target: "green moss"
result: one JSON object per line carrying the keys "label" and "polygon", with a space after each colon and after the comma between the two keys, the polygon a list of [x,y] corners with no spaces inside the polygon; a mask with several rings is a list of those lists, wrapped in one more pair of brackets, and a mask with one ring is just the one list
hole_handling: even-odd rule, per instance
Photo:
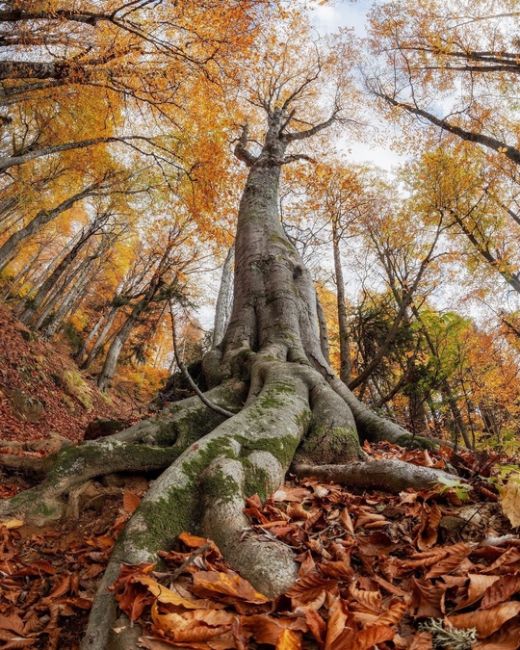
{"label": "green moss", "polygon": [[304,440],[298,453],[303,459],[307,459],[324,464],[348,461],[358,457],[359,453],[359,441],[357,433],[353,429],[346,427],[331,427],[319,426],[313,428],[310,433]]}
{"label": "green moss", "polygon": [[283,467],[287,467],[291,462],[299,442],[298,438],[292,435],[267,437],[260,439],[255,439],[251,440],[244,436],[236,435],[236,439],[241,443],[242,447],[241,455],[247,456],[253,451],[264,451],[269,453],[277,459]]}
{"label": "green moss", "polygon": [[132,547],[149,551],[154,550],[166,549],[171,546],[178,535],[185,530],[190,530],[195,517],[197,502],[197,495],[192,485],[183,488],[172,487],[157,501],[144,501],[140,506],[135,517],[136,526],[129,526],[122,541],[131,545]]}
{"label": "green moss", "polygon": [[243,459],[242,461],[245,471],[244,493],[247,498],[257,493],[263,502],[269,495],[269,476],[268,472],[257,465],[252,463],[247,459]]}
{"label": "green moss", "polygon": [[84,380],[78,370],[70,369],[63,372],[60,379],[63,387],[67,393],[78,400],[85,410],[90,410],[93,406],[91,389]]}
{"label": "green moss", "polygon": [[420,436],[415,436],[411,434],[404,434],[398,438],[395,443],[401,446],[413,449],[425,449],[433,451],[437,448],[435,442],[427,438]]}
{"label": "green moss", "polygon": [[222,501],[228,501],[241,494],[241,488],[231,476],[225,474],[221,469],[220,469],[210,471],[210,475],[204,478],[204,494]]}

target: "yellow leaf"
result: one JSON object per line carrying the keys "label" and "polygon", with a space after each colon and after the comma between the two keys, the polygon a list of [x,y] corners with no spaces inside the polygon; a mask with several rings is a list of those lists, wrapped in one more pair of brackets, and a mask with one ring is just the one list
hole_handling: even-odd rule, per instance
{"label": "yellow leaf", "polygon": [[186,609],[201,609],[214,608],[215,604],[210,601],[195,599],[188,599],[181,596],[172,590],[160,584],[150,576],[142,575],[138,575],[133,578],[133,582],[136,582],[142,584],[147,587],[150,592],[156,597],[159,602],[183,607]]}
{"label": "yellow leaf", "polygon": [[24,525],[24,521],[19,519],[13,518],[14,519],[4,520],[0,520],[0,526],[3,526],[8,529],[13,529],[18,528]]}
{"label": "yellow leaf", "polygon": [[507,483],[500,491],[502,509],[504,513],[508,518],[511,524],[515,528],[520,526],[520,474],[516,473],[510,476]]}

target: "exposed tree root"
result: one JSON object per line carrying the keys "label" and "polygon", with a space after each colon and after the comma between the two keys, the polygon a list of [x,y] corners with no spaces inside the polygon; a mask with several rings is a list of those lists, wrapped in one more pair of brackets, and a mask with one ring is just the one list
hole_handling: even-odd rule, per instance
{"label": "exposed tree root", "polygon": [[397,460],[386,459],[367,462],[357,462],[341,465],[322,465],[316,466],[301,464],[296,464],[291,469],[297,477],[310,476],[326,481],[348,486],[369,489],[379,489],[397,493],[407,488],[413,488],[417,490],[432,488],[436,486],[448,486],[452,487],[463,482],[462,480],[441,470],[414,465],[406,462]]}
{"label": "exposed tree root", "polygon": [[[39,525],[61,518],[64,513],[67,495],[90,479],[118,472],[130,472],[141,473],[161,470],[167,467],[190,445],[225,419],[207,407],[196,397],[187,399],[163,411],[155,418],[141,422],[122,432],[94,441],[90,441],[76,447],[62,447],[60,451],[45,459],[17,456],[8,459],[11,467],[18,463],[18,467],[36,469],[45,474],[45,478],[41,484],[0,503],[0,516],[13,514],[23,516],[26,520]],[[228,403],[231,408],[238,408],[242,398],[243,386],[236,383],[232,385],[224,385],[211,391],[213,400]]]}

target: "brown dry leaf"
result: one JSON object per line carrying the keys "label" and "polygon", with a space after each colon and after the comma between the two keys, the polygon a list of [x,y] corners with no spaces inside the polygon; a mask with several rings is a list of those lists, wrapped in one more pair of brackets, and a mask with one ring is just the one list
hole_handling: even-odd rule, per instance
{"label": "brown dry leaf", "polygon": [[518,650],[520,643],[520,618],[517,617],[509,621],[497,632],[485,640],[479,642],[474,645],[473,650]]}
{"label": "brown dry leaf", "polygon": [[140,503],[141,497],[137,494],[128,490],[125,490],[123,496],[123,510],[128,514],[132,514],[136,510]]}
{"label": "brown dry leaf", "polygon": [[296,632],[303,632],[307,631],[307,626],[305,622],[302,618],[286,618],[288,617],[273,618],[265,614],[257,614],[259,615],[243,616],[241,619],[242,627],[251,634],[257,643],[261,644],[276,645],[282,633],[286,628]]}
{"label": "brown dry leaf", "polygon": [[[168,637],[177,642],[198,642],[205,641],[222,634],[231,629],[235,616],[227,612],[220,610],[199,610],[201,615],[200,618],[190,617],[183,614],[172,612],[164,614],[160,614],[156,603],[153,604],[151,612],[152,619],[154,626]],[[192,614],[195,612],[188,612],[185,614]]]}
{"label": "brown dry leaf", "polygon": [[367,650],[377,644],[392,640],[396,632],[391,627],[383,625],[376,625],[360,631],[355,638],[355,646],[356,650]]}
{"label": "brown dry leaf", "polygon": [[388,592],[394,595],[400,596],[402,597],[406,596],[408,592],[407,592],[395,585],[381,577],[376,575],[372,579],[381,586]]}
{"label": "brown dry leaf", "polygon": [[18,648],[23,648],[34,647],[37,640],[34,638],[25,638],[13,633],[6,630],[0,630],[0,640],[2,643],[2,650],[14,650]]}
{"label": "brown dry leaf", "polygon": [[486,610],[480,610],[446,617],[448,622],[454,627],[459,629],[468,628],[476,628],[479,638],[486,638],[498,630],[510,619],[518,615],[520,611],[520,601],[510,601]]}
{"label": "brown dry leaf", "polygon": [[309,492],[306,488],[300,487],[293,487],[285,485],[272,494],[271,500],[281,502],[300,502],[309,496]]}
{"label": "brown dry leaf", "polygon": [[435,545],[437,541],[438,533],[438,529],[442,516],[440,508],[434,503],[429,506],[429,507],[426,513],[417,537],[417,547],[421,550],[425,550]]}
{"label": "brown dry leaf", "polygon": [[365,610],[378,615],[381,613],[382,605],[382,597],[379,591],[370,591],[357,588],[353,583],[349,588],[349,593],[352,598],[356,600],[359,605]]}
{"label": "brown dry leaf", "polygon": [[401,601],[396,600],[390,604],[386,612],[379,616],[375,623],[379,626],[386,625],[396,625],[400,622],[403,617],[409,606],[409,603]]}
{"label": "brown dry leaf", "polygon": [[285,594],[292,599],[296,599],[299,603],[308,603],[317,599],[324,590],[329,591],[335,589],[337,584],[333,579],[321,576],[318,572],[314,572],[299,578],[295,584]]}
{"label": "brown dry leaf", "polygon": [[382,625],[374,625],[358,631],[347,630],[337,639],[334,645],[334,650],[343,650],[349,648],[357,650],[368,650],[378,644],[383,642],[392,640],[396,634],[395,630],[388,626]]}
{"label": "brown dry leaf", "polygon": [[253,604],[261,604],[269,602],[269,598],[255,590],[249,582],[235,573],[228,573],[213,571],[200,571],[193,574],[193,590],[208,595],[222,595],[240,599]]}
{"label": "brown dry leaf", "polygon": [[23,632],[24,626],[23,620],[16,613],[12,613],[8,615],[4,615],[0,614],[0,629],[7,630],[20,634]]}
{"label": "brown dry leaf", "polygon": [[158,601],[165,604],[169,604],[182,607],[186,609],[211,609],[219,606],[210,600],[192,599],[188,599],[178,594],[174,591],[162,585],[150,576],[144,575],[135,575],[131,580],[147,587],[151,594],[156,597]]}
{"label": "brown dry leaf", "polygon": [[284,629],[278,639],[276,646],[276,650],[301,650],[302,647],[301,636],[297,633],[292,630],[288,629]]}
{"label": "brown dry leaf", "polygon": [[297,503],[291,503],[287,509],[287,514],[291,519],[296,520],[301,520],[306,521],[310,516],[310,512],[304,509],[301,503],[295,502]]}
{"label": "brown dry leaf", "polygon": [[407,570],[416,568],[432,566],[447,556],[448,552],[446,547],[439,547],[441,548],[436,548],[426,551],[412,554],[408,560],[401,560],[399,563],[402,568]]}
{"label": "brown dry leaf", "polygon": [[215,544],[212,541],[200,536],[194,535],[186,531],[184,531],[178,536],[178,540],[184,543],[187,547],[197,549],[209,545],[212,547],[216,548]]}
{"label": "brown dry leaf", "polygon": [[489,574],[496,573],[498,568],[502,571],[509,565],[515,565],[520,562],[520,551],[517,547],[512,547],[508,549],[499,557],[488,567],[481,572]]}
{"label": "brown dry leaf", "polygon": [[513,595],[520,591],[520,574],[514,575],[507,575],[500,578],[487,589],[481,604],[482,609],[488,609],[498,604],[506,601]]}
{"label": "brown dry leaf", "polygon": [[433,646],[433,641],[431,633],[425,631],[421,631],[414,635],[411,645],[409,646],[409,650],[432,650]]}
{"label": "brown dry leaf", "polygon": [[335,641],[344,632],[347,619],[347,616],[344,610],[342,601],[337,597],[333,597],[329,607],[329,613],[324,650],[332,650],[336,648]]}
{"label": "brown dry leaf", "polygon": [[509,520],[513,528],[520,526],[520,473],[515,472],[511,474],[505,486],[500,491],[500,501],[503,512]]}
{"label": "brown dry leaf", "polygon": [[499,576],[491,576],[479,574],[469,574],[468,576],[470,581],[469,584],[467,598],[456,608],[459,609],[464,608],[469,605],[474,603],[481,598],[484,594],[499,578]]}
{"label": "brown dry leaf", "polygon": [[469,555],[471,548],[469,544],[461,543],[451,547],[450,553],[445,558],[441,560],[432,567],[424,577],[427,579],[438,577],[445,574],[449,574],[457,569],[465,558]]}
{"label": "brown dry leaf", "polygon": [[319,613],[314,609],[308,608],[304,608],[303,612],[305,619],[307,625],[309,630],[321,647],[327,627],[325,622]]}
{"label": "brown dry leaf", "polygon": [[346,507],[341,512],[340,516],[340,520],[345,530],[353,536],[354,536],[354,526],[351,517]]}

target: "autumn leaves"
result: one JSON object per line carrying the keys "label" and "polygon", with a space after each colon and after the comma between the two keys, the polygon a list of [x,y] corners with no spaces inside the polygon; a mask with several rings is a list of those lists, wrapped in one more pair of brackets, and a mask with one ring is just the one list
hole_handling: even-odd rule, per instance
{"label": "autumn leaves", "polygon": [[[455,493],[437,490],[407,491],[391,497],[375,492],[355,494],[337,486],[307,480],[282,486],[262,505],[257,496],[247,500],[246,511],[257,534],[284,541],[298,554],[299,577],[294,586],[276,601],[269,601],[227,566],[213,542],[187,533],[180,535],[177,550],[160,553],[165,566],[146,565],[123,568],[113,588],[119,605],[126,614],[145,628],[140,643],[150,650],[165,650],[170,647],[222,650],[243,650],[264,644],[282,650],[317,647],[326,650],[385,648],[429,650],[433,647],[474,648],[480,650],[516,650],[519,636],[520,548],[514,537],[499,535],[508,529],[497,505],[477,501],[461,502]],[[445,464],[445,457],[405,451],[404,456],[419,463]],[[387,444],[370,449],[374,457],[403,457],[403,452]],[[459,516],[465,525],[454,532],[446,526],[448,517]],[[456,462],[471,466],[471,454],[466,454]],[[487,513],[481,517],[467,515],[468,508]]]}

